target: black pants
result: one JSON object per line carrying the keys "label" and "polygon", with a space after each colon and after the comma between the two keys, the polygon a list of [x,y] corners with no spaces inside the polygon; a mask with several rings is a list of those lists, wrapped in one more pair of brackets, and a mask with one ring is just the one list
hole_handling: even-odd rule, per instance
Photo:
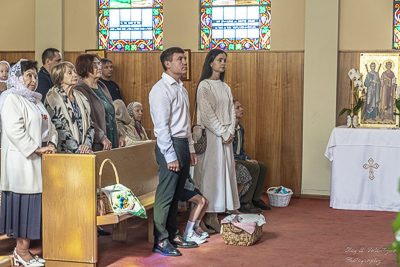
{"label": "black pants", "polygon": [[190,156],[188,140],[185,138],[172,138],[174,149],[179,161],[180,169],[179,173],[168,170],[164,155],[160,151],[158,145],[156,145],[155,150],[156,159],[159,166],[159,184],[156,191],[154,207],[154,229],[155,243],[157,244],[168,238],[172,241],[178,231],[176,224],[178,209],[178,202],[182,196],[186,179],[189,175],[190,161]]}

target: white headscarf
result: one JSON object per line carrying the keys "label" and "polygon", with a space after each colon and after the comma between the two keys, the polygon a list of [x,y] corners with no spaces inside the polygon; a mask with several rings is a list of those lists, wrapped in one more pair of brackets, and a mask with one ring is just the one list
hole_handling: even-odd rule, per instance
{"label": "white headscarf", "polygon": [[[10,69],[8,78],[7,83],[7,90],[3,92],[0,96],[0,116],[2,113],[2,111],[6,97],[10,94],[16,94],[20,95],[24,97],[29,101],[35,103],[40,102],[42,95],[39,93],[29,90],[26,86],[24,82],[21,67],[21,61],[27,61],[26,59],[22,59],[17,63]],[[1,119],[0,121],[0,133],[1,131]],[[38,83],[37,81],[35,90],[36,90]]]}

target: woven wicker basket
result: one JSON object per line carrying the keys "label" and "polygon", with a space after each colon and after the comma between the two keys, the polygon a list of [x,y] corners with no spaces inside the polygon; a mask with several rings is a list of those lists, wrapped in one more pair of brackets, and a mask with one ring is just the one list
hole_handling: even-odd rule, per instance
{"label": "woven wicker basket", "polygon": [[269,196],[270,205],[274,207],[287,207],[289,204],[293,192],[291,189],[287,189],[287,194],[284,194],[276,193],[275,190],[280,187],[271,187],[267,190],[268,198]]}
{"label": "woven wicker basket", "polygon": [[263,232],[262,231],[262,226],[260,226],[256,225],[253,234],[250,234],[244,230],[239,228],[235,226],[231,223],[224,223],[226,224],[222,224],[222,229],[223,239],[225,243],[226,244],[230,245],[243,246],[250,246],[257,242],[261,237]]}
{"label": "woven wicker basket", "polygon": [[116,183],[119,184],[119,178],[118,173],[115,166],[111,160],[109,159],[104,159],[102,163],[101,164],[99,172],[99,183],[98,181],[99,189],[99,194],[97,197],[98,200],[102,201],[105,208],[106,213],[113,213],[114,211],[108,198],[104,193],[103,195],[101,184],[102,177],[103,167],[106,162],[108,162],[112,165],[114,172],[116,180]]}

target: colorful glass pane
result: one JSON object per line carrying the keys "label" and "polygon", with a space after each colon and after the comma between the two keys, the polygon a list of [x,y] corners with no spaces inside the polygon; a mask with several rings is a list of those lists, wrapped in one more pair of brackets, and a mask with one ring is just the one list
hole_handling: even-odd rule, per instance
{"label": "colorful glass pane", "polygon": [[99,49],[105,49],[109,51],[138,51],[163,50],[163,0],[99,0]]}
{"label": "colorful glass pane", "polygon": [[393,49],[400,49],[400,0],[394,0],[394,22],[393,29],[394,33],[393,38]]}
{"label": "colorful glass pane", "polygon": [[218,49],[229,50],[270,50],[271,10],[271,0],[212,0],[214,1],[201,0],[201,9],[200,13],[201,27],[200,50]]}
{"label": "colorful glass pane", "polygon": [[99,6],[100,10],[102,8],[109,8],[109,0],[99,0]]}

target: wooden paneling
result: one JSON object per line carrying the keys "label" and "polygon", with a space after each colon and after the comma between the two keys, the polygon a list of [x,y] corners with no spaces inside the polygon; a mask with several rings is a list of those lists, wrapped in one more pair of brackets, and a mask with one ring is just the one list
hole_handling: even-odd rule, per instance
{"label": "wooden paneling", "polygon": [[49,260],[69,262],[94,263],[97,262],[96,194],[95,187],[95,156],[87,155],[61,154],[55,154],[53,155],[44,155],[42,159],[43,181],[43,191],[42,198],[43,214],[42,218],[43,232],[43,257]]}
{"label": "wooden paneling", "polygon": [[[246,153],[258,160],[266,163],[268,167],[268,174],[266,187],[283,185],[292,189],[295,196],[299,196],[301,191],[302,139],[303,93],[303,52],[228,52],[227,70],[225,80],[232,90],[233,96],[241,102],[245,111],[245,116],[241,122],[246,131]],[[115,52],[108,52],[107,57],[113,61],[114,69],[113,80],[120,86],[123,100],[126,104],[133,101],[138,101],[142,103],[144,108],[143,124],[145,128],[153,128],[149,110],[148,96],[152,87],[160,78],[163,71],[159,59],[160,53],[155,52],[143,53]],[[192,80],[183,82],[188,90],[193,113],[195,91],[201,72],[206,53],[202,52],[191,52],[191,58]],[[64,59],[74,63],[80,52],[64,52]]]}
{"label": "wooden paneling", "polygon": [[360,52],[339,52],[338,61],[338,76],[337,97],[337,101],[336,116],[337,120],[336,122],[336,126],[343,125],[347,125],[347,118],[346,113],[339,117],[340,111],[344,108],[350,108],[350,104],[351,98],[350,99],[351,91],[351,85],[348,73],[351,68],[359,69],[360,57]]}
{"label": "wooden paneling", "polygon": [[[233,96],[241,102],[245,111],[245,116],[241,122],[246,131],[246,153],[258,160],[266,163],[268,167],[268,174],[266,187],[283,185],[292,189],[295,196],[299,196],[301,191],[302,141],[303,91],[303,52],[228,52],[228,59],[226,76],[225,80],[232,90]],[[144,111],[143,126],[148,129],[153,128],[149,110],[148,96],[152,86],[159,80],[163,71],[159,59],[160,53],[154,52],[141,53],[117,52],[108,52],[106,56],[114,62],[114,74],[113,79],[120,86],[123,100],[126,104],[133,101],[140,101],[143,105]],[[188,91],[193,110],[195,91],[201,72],[206,53],[202,52],[191,52],[192,80],[185,82],[185,86]],[[351,67],[358,66],[358,59],[351,59],[359,53],[341,53],[339,68],[339,89],[347,85],[347,79],[342,78]],[[0,58],[10,62],[17,61],[21,58],[34,59],[34,52],[0,52]],[[84,52],[65,52],[63,56],[64,60],[75,63],[77,56]],[[338,109],[347,105],[340,104],[346,100],[344,95],[338,91]]]}
{"label": "wooden paneling", "polygon": [[35,52],[33,51],[0,51],[0,61],[3,60],[4,60],[10,63],[18,62],[22,58],[30,60],[35,60]]}

